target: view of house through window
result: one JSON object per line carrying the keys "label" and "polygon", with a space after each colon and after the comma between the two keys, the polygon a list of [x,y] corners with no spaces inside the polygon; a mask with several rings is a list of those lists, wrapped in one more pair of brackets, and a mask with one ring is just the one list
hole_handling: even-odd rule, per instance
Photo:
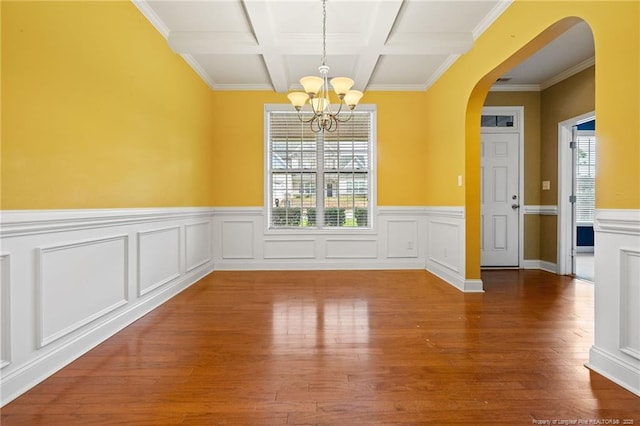
{"label": "view of house through window", "polygon": [[[300,121],[296,112],[289,110],[285,104],[267,108],[266,114],[268,169],[269,228],[308,228],[319,229],[353,227],[360,228],[370,227],[372,182],[371,164],[373,139],[373,110],[355,110],[352,119],[339,125],[336,132],[314,133],[309,124]],[[308,114],[303,119],[308,119],[312,116]]]}

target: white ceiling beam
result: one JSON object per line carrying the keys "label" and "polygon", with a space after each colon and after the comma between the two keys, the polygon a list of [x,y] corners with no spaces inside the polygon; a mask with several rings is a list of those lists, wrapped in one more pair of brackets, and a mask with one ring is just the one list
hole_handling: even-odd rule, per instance
{"label": "white ceiling beam", "polygon": [[376,3],[376,11],[369,27],[369,42],[368,46],[360,51],[360,56],[358,60],[356,72],[354,78],[356,90],[365,90],[372,76],[380,56],[380,51],[384,46],[393,28],[395,22],[402,6],[403,0],[389,0]]}
{"label": "white ceiling beam", "polygon": [[472,32],[466,33],[403,33],[392,36],[381,51],[382,54],[405,55],[438,55],[461,54],[465,53],[472,47],[474,42]]}
{"label": "white ceiling beam", "polygon": [[181,54],[262,54],[262,49],[255,39],[252,34],[244,33],[214,32],[212,31],[175,31],[169,33],[167,40],[170,48],[175,52]]}
{"label": "white ceiling beam", "polygon": [[[303,33],[291,33],[284,37],[280,37],[267,45],[259,45],[253,34],[246,33],[203,31],[173,31],[168,34],[168,44],[174,52],[184,54],[264,54],[287,55],[306,55],[316,53],[320,56],[322,49],[322,40],[318,35]],[[327,36],[327,49],[329,53],[355,55],[360,53],[367,45],[366,41],[352,34],[332,34]]]}
{"label": "white ceiling beam", "polygon": [[[321,53],[322,44],[318,37],[307,34],[291,34],[267,46],[258,44],[253,34],[212,31],[171,31],[167,39],[169,46],[174,52],[184,54],[235,55],[258,55],[263,54],[284,55],[307,55],[314,52]],[[363,53],[363,49],[387,55],[424,55],[447,54],[463,54],[473,46],[473,38],[471,33],[406,33],[393,36],[386,44],[381,44],[375,40],[367,41],[352,34],[333,34],[327,35],[327,51],[333,55],[355,55]]]}
{"label": "white ceiling beam", "polygon": [[[168,34],[168,44],[173,51],[180,54],[239,54],[307,55],[313,52],[321,53],[321,42],[316,35],[304,34],[290,34],[285,38],[281,37],[268,47],[259,45],[253,34],[243,33],[203,31],[175,31]],[[359,55],[365,50],[381,54],[398,55],[463,54],[473,46],[473,38],[471,33],[406,33],[393,36],[386,44],[369,43],[353,34],[337,34],[327,35],[327,51],[333,55]]]}
{"label": "white ceiling beam", "polygon": [[251,23],[257,42],[262,49],[262,56],[274,90],[279,93],[283,93],[288,90],[287,75],[283,56],[277,52],[273,39],[273,34],[277,32],[272,27],[273,18],[267,2],[259,1],[251,1],[243,0],[243,4],[247,15],[248,21]]}

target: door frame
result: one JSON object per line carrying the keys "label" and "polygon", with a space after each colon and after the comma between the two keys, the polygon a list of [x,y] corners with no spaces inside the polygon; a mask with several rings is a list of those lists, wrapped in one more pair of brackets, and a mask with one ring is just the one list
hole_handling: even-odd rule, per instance
{"label": "door frame", "polygon": [[558,123],[558,209],[557,232],[558,237],[557,246],[557,273],[561,275],[573,274],[573,251],[574,247],[573,228],[575,225],[575,220],[569,198],[572,194],[573,182],[574,178],[573,173],[573,157],[569,148],[569,144],[572,139],[572,127],[585,122],[595,119],[595,111],[591,111]]}
{"label": "door frame", "polygon": [[511,114],[515,116],[514,127],[502,128],[495,128],[481,127],[481,133],[518,133],[518,147],[519,151],[518,160],[518,201],[520,205],[518,212],[518,268],[522,269],[524,264],[524,255],[523,251],[524,243],[524,212],[525,208],[524,201],[524,181],[523,177],[524,169],[524,106],[484,106],[481,115],[507,115]]}

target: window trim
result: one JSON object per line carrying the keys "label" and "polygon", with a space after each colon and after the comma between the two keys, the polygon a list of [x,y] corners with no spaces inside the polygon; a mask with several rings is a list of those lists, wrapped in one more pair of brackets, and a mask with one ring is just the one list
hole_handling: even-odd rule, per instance
{"label": "window trim", "polygon": [[[271,184],[271,178],[272,174],[270,158],[271,154],[269,140],[269,126],[268,116],[271,111],[290,111],[293,107],[289,104],[265,104],[263,116],[263,219],[264,234],[281,235],[302,235],[306,236],[319,235],[366,235],[377,234],[377,108],[375,104],[360,104],[356,107],[357,111],[371,112],[371,129],[370,164],[369,169],[370,179],[369,214],[370,214],[368,227],[358,227],[312,228],[270,228]],[[337,110],[337,105],[331,105]]]}

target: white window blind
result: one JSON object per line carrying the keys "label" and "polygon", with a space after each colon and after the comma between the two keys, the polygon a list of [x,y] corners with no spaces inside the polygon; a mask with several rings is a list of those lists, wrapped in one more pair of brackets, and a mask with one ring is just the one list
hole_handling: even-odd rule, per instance
{"label": "white window blind", "polygon": [[[373,110],[354,111],[352,120],[340,124],[335,132],[314,133],[308,123],[300,122],[296,112],[289,110],[287,105],[266,109],[266,150],[268,154],[267,199],[269,203],[269,228],[294,228],[323,229],[332,228],[369,228],[371,223],[372,175],[371,165],[373,138]],[[308,114],[305,119],[312,117]]]}
{"label": "white window blind", "polygon": [[596,138],[592,131],[579,131],[577,136],[576,171],[576,202],[575,206],[577,223],[592,224],[594,215],[595,203],[595,178],[596,156]]}

